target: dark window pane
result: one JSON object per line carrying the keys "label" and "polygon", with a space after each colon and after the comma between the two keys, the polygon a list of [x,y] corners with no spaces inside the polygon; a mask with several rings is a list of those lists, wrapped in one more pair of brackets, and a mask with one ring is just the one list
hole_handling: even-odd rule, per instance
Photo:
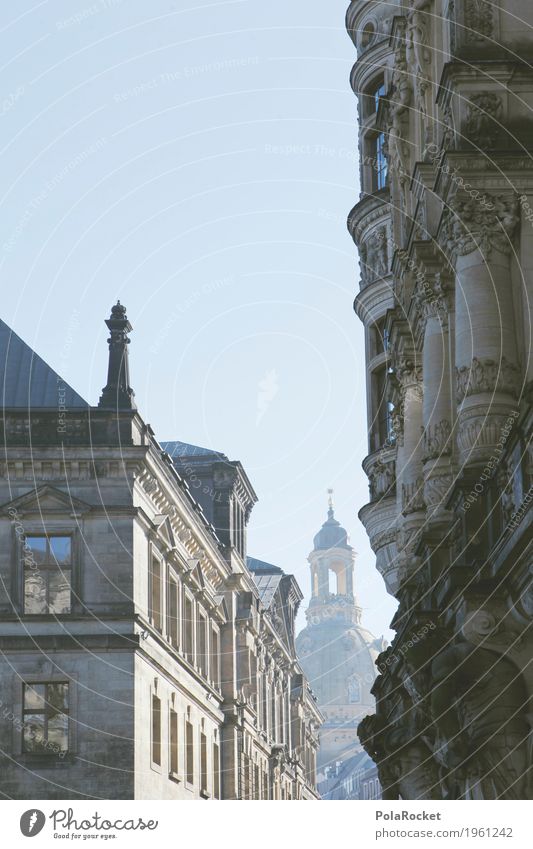
{"label": "dark window pane", "polygon": [[69,565],[71,562],[71,541],[70,537],[49,537],[51,561],[60,564],[64,564]]}
{"label": "dark window pane", "polygon": [[161,701],[157,696],[153,695],[152,698],[152,760],[156,765],[161,765]]}
{"label": "dark window pane", "polygon": [[53,614],[64,614],[70,612],[71,606],[70,570],[64,569],[60,571],[51,571],[49,575],[49,612]]}
{"label": "dark window pane", "polygon": [[43,711],[44,713],[45,703],[45,685],[43,684],[24,685],[24,710]]}
{"label": "dark window pane", "polygon": [[187,721],[186,724],[186,779],[189,784],[194,784],[194,733],[192,724]]}
{"label": "dark window pane", "polygon": [[64,712],[68,711],[68,683],[63,682],[61,683],[50,683],[48,686],[47,693],[48,711],[50,715],[60,712]]}
{"label": "dark window pane", "polygon": [[54,748],[65,752],[68,748],[68,717],[64,714],[58,714],[48,719],[48,741],[49,747],[53,753]]}
{"label": "dark window pane", "polygon": [[41,752],[46,751],[44,731],[44,715],[40,714],[27,714],[24,719],[23,734],[23,750],[26,752]]}
{"label": "dark window pane", "polygon": [[174,775],[178,773],[178,714],[172,710],[170,712],[170,772]]}

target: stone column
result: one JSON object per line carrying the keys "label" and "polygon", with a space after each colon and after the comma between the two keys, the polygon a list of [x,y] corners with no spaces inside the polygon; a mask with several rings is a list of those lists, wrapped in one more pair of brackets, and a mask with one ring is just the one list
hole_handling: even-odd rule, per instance
{"label": "stone column", "polygon": [[395,357],[395,375],[397,383],[397,402],[395,406],[394,427],[397,439],[396,471],[398,508],[401,514],[399,539],[400,581],[416,570],[418,563],[413,557],[420,530],[424,523],[425,517],[424,488],[422,460],[422,371],[417,363],[415,353],[410,356],[402,354]]}
{"label": "stone column", "polygon": [[519,209],[516,197],[486,196],[484,200],[456,200],[453,205],[454,219],[450,221],[451,239],[456,255],[456,332],[455,337],[456,383],[458,410],[458,443],[461,466],[472,466],[483,463],[490,458],[499,442],[505,421],[515,406],[521,383],[521,375],[518,363],[511,283],[511,268],[512,240],[519,221]]}
{"label": "stone column", "polygon": [[455,406],[452,388],[453,353],[450,343],[454,323],[453,300],[449,285],[443,281],[441,272],[426,276],[418,298],[422,314],[424,331],[423,356],[424,389],[423,404],[423,428],[424,498],[428,514],[428,520],[437,520],[445,517],[445,501],[450,494],[454,478],[452,463],[452,426]]}

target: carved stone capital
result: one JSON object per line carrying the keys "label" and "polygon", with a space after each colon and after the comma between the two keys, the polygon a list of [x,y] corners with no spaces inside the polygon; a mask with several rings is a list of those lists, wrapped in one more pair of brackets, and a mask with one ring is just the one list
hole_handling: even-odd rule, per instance
{"label": "carved stone capital", "polygon": [[491,394],[496,392],[517,397],[519,391],[521,378],[520,371],[517,365],[511,363],[504,357],[497,361],[489,358],[478,358],[474,357],[469,366],[462,366],[456,369],[456,380],[457,400],[458,404],[468,397],[485,393]]}
{"label": "carved stone capital", "polygon": [[395,468],[395,462],[394,458],[386,458],[383,456],[378,456],[377,460],[369,469],[368,473],[369,479],[371,500],[376,500],[383,497],[388,497],[394,494],[396,485]]}
{"label": "carved stone capital", "polygon": [[424,481],[422,477],[419,477],[414,481],[402,484],[402,512],[404,516],[420,511],[424,511],[426,507],[424,499]]}
{"label": "carved stone capital", "polygon": [[514,196],[493,196],[485,194],[481,197],[456,197],[451,205],[450,219],[446,228],[447,246],[452,249],[456,256],[465,256],[478,249],[486,259],[494,248],[506,255],[510,255],[512,251],[512,241],[520,220],[520,210],[518,198]]}
{"label": "carved stone capital", "polygon": [[448,420],[442,419],[441,421],[427,426],[424,431],[424,447],[423,460],[425,461],[443,456],[449,455],[452,449],[451,432],[451,425]]}
{"label": "carved stone capital", "polygon": [[439,509],[444,509],[444,505],[452,490],[455,478],[453,474],[449,473],[433,474],[426,479],[424,486],[424,498],[428,510],[433,511]]}

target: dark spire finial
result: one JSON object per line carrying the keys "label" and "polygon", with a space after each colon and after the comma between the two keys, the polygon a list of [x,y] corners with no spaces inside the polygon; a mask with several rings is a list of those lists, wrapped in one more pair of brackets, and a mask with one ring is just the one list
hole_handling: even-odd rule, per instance
{"label": "dark spire finial", "polygon": [[331,518],[330,519],[334,517],[334,513],[333,496],[334,491],[331,487],[327,490],[328,494],[328,518]]}
{"label": "dark spire finial", "polygon": [[127,318],[126,308],[117,299],[117,304],[112,307],[110,318],[105,322],[110,331],[110,336],[108,340],[109,348],[109,359],[107,383],[103,389],[98,408],[107,408],[120,410],[127,409],[132,410],[136,409],[134,394],[129,381],[129,370],[128,347],[130,341],[127,335],[133,328]]}

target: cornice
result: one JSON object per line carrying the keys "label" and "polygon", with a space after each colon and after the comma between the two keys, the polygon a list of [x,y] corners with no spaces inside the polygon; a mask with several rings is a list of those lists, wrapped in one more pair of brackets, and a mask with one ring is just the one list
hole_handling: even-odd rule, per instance
{"label": "cornice", "polygon": [[378,192],[371,194],[365,194],[353,208],[348,216],[347,223],[348,230],[357,246],[361,238],[363,229],[376,221],[381,219],[390,214],[390,193],[388,188],[384,188]]}
{"label": "cornice", "polygon": [[382,314],[395,307],[395,300],[392,281],[389,274],[388,283],[382,278],[378,278],[363,289],[358,293],[354,301],[354,311],[363,324],[367,324],[369,320],[374,321],[374,314],[378,309]]}

